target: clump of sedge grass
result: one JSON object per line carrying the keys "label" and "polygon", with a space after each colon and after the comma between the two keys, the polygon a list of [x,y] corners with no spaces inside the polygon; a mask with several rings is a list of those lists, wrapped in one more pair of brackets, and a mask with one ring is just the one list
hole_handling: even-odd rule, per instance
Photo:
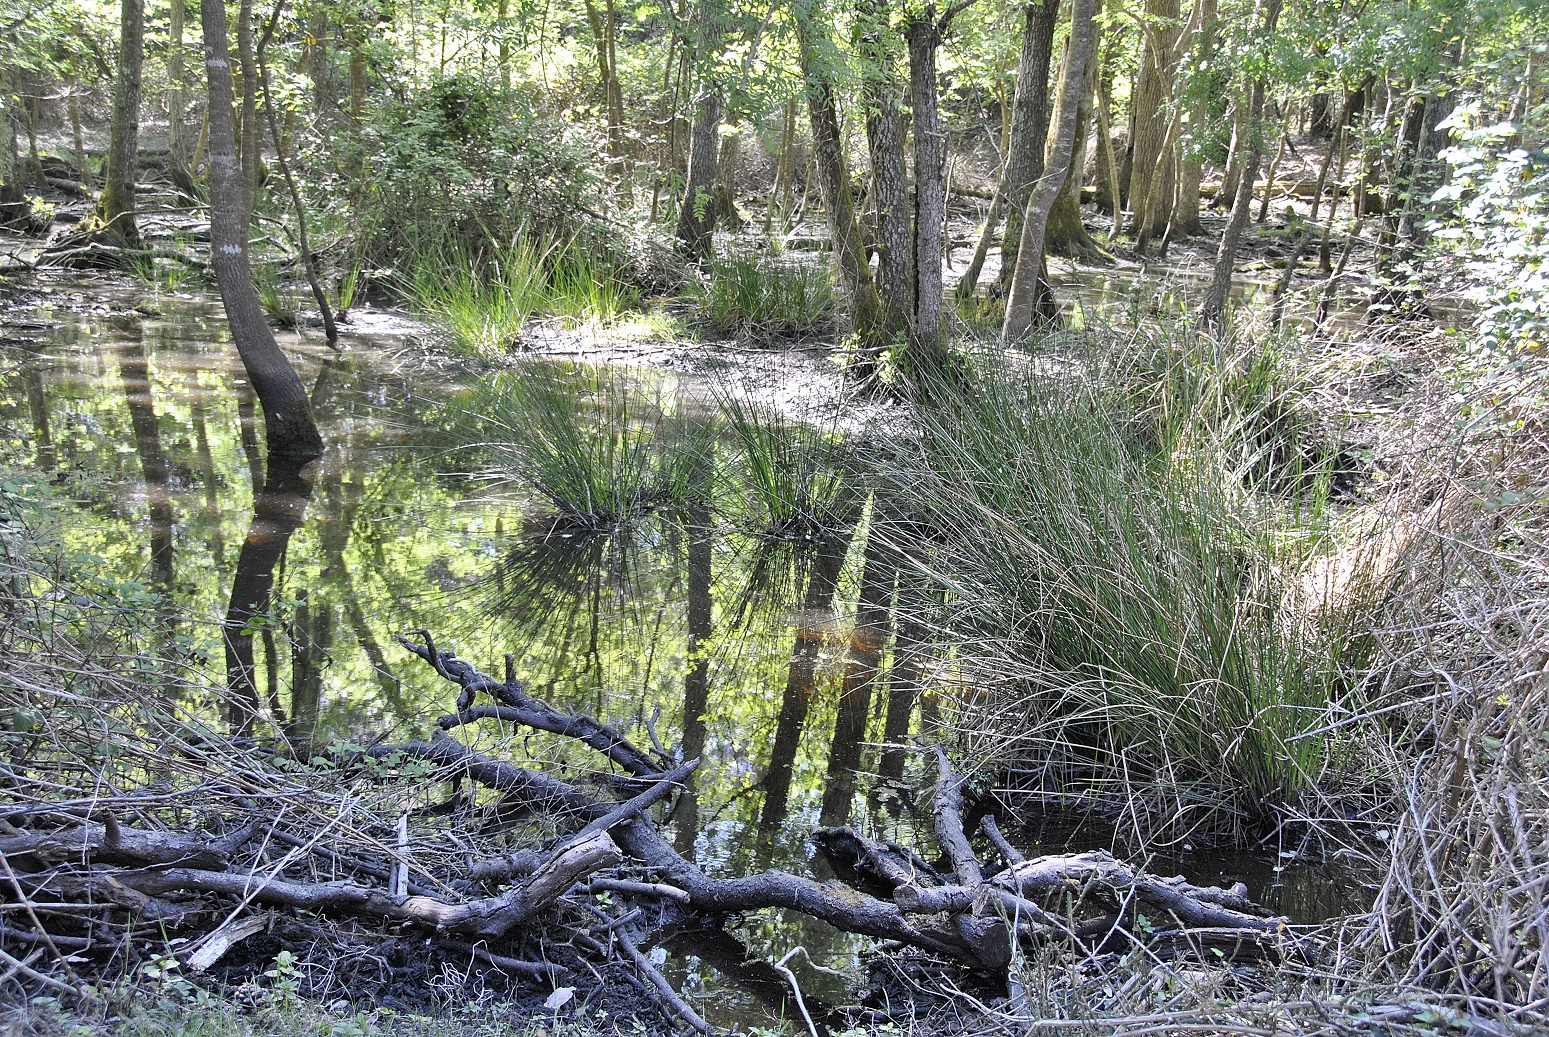
{"label": "clump of sedge grass", "polygon": [[703,464],[712,432],[709,423],[676,412],[659,388],[608,368],[581,365],[541,366],[501,374],[483,384],[460,408],[464,425],[477,433],[509,469],[546,499],[566,522],[592,529],[607,528],[642,514],[659,505],[681,501],[702,487],[692,473]]}
{"label": "clump of sedge grass", "polygon": [[450,238],[421,248],[416,254],[406,287],[414,309],[444,329],[455,349],[471,356],[493,357],[505,353],[520,335],[523,328],[547,301],[544,265],[548,250],[520,236],[485,253],[472,253],[457,239]]}
{"label": "clump of sedge grass", "polygon": [[691,290],[700,320],[716,333],[754,341],[800,340],[833,331],[837,312],[836,296],[831,275],[825,267],[740,252],[710,261],[705,270],[706,279]]}
{"label": "clump of sedge grass", "polygon": [[857,471],[855,449],[834,418],[820,421],[786,418],[772,405],[723,388],[716,393],[720,408],[739,450],[735,464],[740,505],[749,528],[763,535],[789,539],[819,539],[824,533],[844,524],[856,494]]}
{"label": "clump of sedge grass", "polygon": [[919,412],[922,452],[890,473],[899,491],[914,500],[940,541],[923,565],[948,595],[947,634],[957,645],[962,673],[979,691],[960,722],[983,735],[990,758],[1047,768],[1046,791],[1127,801],[1135,811],[1154,811],[1151,832],[1234,834],[1240,820],[1267,819],[1315,782],[1327,750],[1323,738],[1310,736],[1328,703],[1348,688],[1343,633],[1289,621],[1285,609],[1287,575],[1317,531],[1286,526],[1291,509],[1256,495],[1209,441],[1170,434],[1123,404],[1101,366],[1077,362],[1073,367],[981,375],[970,392],[938,391],[939,404]]}

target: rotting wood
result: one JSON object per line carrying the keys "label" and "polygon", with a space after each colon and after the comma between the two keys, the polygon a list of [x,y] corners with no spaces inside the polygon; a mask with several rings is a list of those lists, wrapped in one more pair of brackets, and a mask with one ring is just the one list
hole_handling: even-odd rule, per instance
{"label": "rotting wood", "polygon": [[[190,942],[182,956],[193,973],[242,956],[239,945],[275,925],[302,925],[310,933],[349,933],[348,939],[413,937],[463,961],[484,961],[516,982],[565,974],[548,949],[568,946],[572,981],[622,965],[607,948],[652,939],[656,926],[681,921],[705,926],[768,908],[799,912],[852,933],[928,953],[957,967],[1003,978],[1020,944],[1052,944],[1085,953],[1118,938],[1156,955],[1264,959],[1299,951],[1296,939],[1238,888],[1218,889],[1147,875],[1104,853],[1023,859],[993,824],[984,825],[1009,865],[997,871],[978,859],[963,822],[963,779],[939,749],[933,822],[949,871],[900,844],[883,842],[848,828],[820,828],[813,841],[843,880],[824,882],[778,870],[734,878],[713,877],[673,849],[651,812],[685,784],[698,760],[667,767],[601,720],[557,709],[527,694],[510,670],[500,682],[437,647],[429,634],[407,646],[460,690],[456,727],[505,709],[529,727],[581,741],[622,774],[573,782],[549,770],[484,753],[442,732],[429,740],[378,745],[336,758],[337,773],[379,784],[413,780],[422,790],[453,784],[452,810],[405,811],[397,803],[363,839],[349,844],[314,817],[309,826],[275,803],[259,776],[270,773],[249,740],[222,750],[241,774],[243,793],[206,808],[172,796],[121,797],[97,805],[74,798],[9,813],[0,849],[17,870],[16,895],[31,905],[59,949],[95,958],[157,950],[156,934],[175,931]],[[517,846],[485,841],[447,819],[491,791],[507,806],[540,818],[554,837]],[[0,928],[0,943],[40,970],[42,935]],[[647,990],[656,981],[632,954],[627,979]],[[490,693],[497,705],[472,708],[478,692]],[[1146,909],[1152,924],[1134,926],[1135,908]],[[611,915],[596,911],[596,896],[611,898]],[[297,788],[274,770],[274,788]],[[521,941],[532,932],[544,934],[537,947]]]}

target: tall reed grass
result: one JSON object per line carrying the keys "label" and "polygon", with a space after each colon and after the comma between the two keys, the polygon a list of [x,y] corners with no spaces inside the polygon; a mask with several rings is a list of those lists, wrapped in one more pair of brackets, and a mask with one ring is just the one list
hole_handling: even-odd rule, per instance
{"label": "tall reed grass", "polygon": [[[1090,353],[1014,373],[983,371],[968,392],[939,386],[918,410],[919,451],[888,474],[934,532],[932,550],[915,555],[948,598],[940,626],[958,654],[958,668],[967,689],[959,722],[993,762],[1039,773],[1044,792],[1126,804],[1140,836],[1237,835],[1243,823],[1266,822],[1314,783],[1334,747],[1312,736],[1331,700],[1350,692],[1349,631],[1361,618],[1345,610],[1327,624],[1299,622],[1289,615],[1286,591],[1303,559],[1321,549],[1329,533],[1319,484],[1296,487],[1293,501],[1256,492],[1232,444],[1239,434],[1199,425],[1209,392],[1195,388],[1191,400],[1161,378],[1144,394],[1133,377],[1135,366],[1110,353]],[[1181,366],[1162,366],[1174,383],[1186,373]]]}
{"label": "tall reed grass", "polygon": [[588,365],[541,365],[497,375],[486,381],[458,406],[463,434],[491,448],[500,463],[547,500],[565,522],[600,530],[640,515],[659,505],[681,502],[706,491],[699,473],[711,448],[715,422],[665,397],[662,385],[652,385],[629,373]]}

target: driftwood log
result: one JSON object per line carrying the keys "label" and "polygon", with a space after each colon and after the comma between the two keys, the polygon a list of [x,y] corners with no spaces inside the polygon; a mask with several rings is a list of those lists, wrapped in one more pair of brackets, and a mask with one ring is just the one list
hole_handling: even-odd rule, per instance
{"label": "driftwood log", "polygon": [[[340,918],[377,926],[384,941],[410,934],[504,972],[518,982],[620,967],[666,1011],[701,1031],[707,1026],[679,997],[668,998],[642,947],[666,924],[717,928],[723,919],[768,908],[795,910],[843,930],[910,947],[978,972],[1004,976],[1019,942],[1058,942],[1089,950],[1112,941],[1146,944],[1155,955],[1282,955],[1302,949],[1281,919],[1255,906],[1241,886],[1223,889],[1150,876],[1101,851],[1023,859],[989,818],[983,824],[984,843],[1003,863],[981,861],[963,821],[962,780],[939,748],[932,820],[943,863],[930,863],[915,849],[874,840],[849,828],[820,829],[812,838],[839,878],[828,882],[776,870],[738,878],[712,878],[662,837],[651,811],[683,789],[697,765],[643,750],[614,728],[594,718],[554,708],[528,694],[508,664],[502,681],[443,651],[422,631],[420,641],[399,640],[459,690],[456,706],[433,738],[372,746],[335,759],[339,773],[384,781],[413,766],[422,780],[452,783],[458,797],[477,785],[539,817],[557,834],[520,846],[469,853],[469,839],[447,830],[441,851],[428,855],[407,836],[407,814],[354,840],[330,839],[329,825],[298,828],[247,769],[217,809],[199,809],[166,796],[50,803],[39,793],[0,806],[0,949],[51,988],[77,989],[68,962],[115,957],[132,944],[179,933],[179,955],[192,973],[205,971],[280,920],[314,928]],[[577,740],[605,762],[605,780],[584,782],[484,754],[446,733],[490,718]],[[572,963],[520,956],[533,930],[557,933]]]}

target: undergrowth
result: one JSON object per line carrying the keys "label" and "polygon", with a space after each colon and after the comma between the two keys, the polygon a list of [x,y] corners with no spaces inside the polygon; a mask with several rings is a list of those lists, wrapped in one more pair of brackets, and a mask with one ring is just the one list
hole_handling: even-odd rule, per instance
{"label": "undergrowth", "polygon": [[[1274,391],[1236,400],[1228,421],[1219,401],[1233,376],[1202,378],[1187,359],[1156,366],[1149,387],[1136,378],[1137,365],[1111,354],[1088,353],[1015,371],[981,371],[971,392],[936,391],[934,405],[919,408],[920,452],[889,472],[897,492],[914,502],[934,536],[923,570],[948,596],[940,624],[958,654],[965,735],[993,762],[1036,770],[1040,794],[1126,805],[1127,820],[1141,839],[1228,837],[1275,822],[1280,809],[1314,786],[1338,746],[1312,734],[1329,702],[1348,696],[1366,661],[1348,632],[1365,618],[1357,607],[1316,613],[1290,599],[1297,571],[1331,544],[1327,478],[1276,479],[1277,495],[1260,491],[1274,470],[1256,436],[1288,441],[1275,426],[1284,403]],[[1220,367],[1227,372],[1262,362],[1245,356]]]}

